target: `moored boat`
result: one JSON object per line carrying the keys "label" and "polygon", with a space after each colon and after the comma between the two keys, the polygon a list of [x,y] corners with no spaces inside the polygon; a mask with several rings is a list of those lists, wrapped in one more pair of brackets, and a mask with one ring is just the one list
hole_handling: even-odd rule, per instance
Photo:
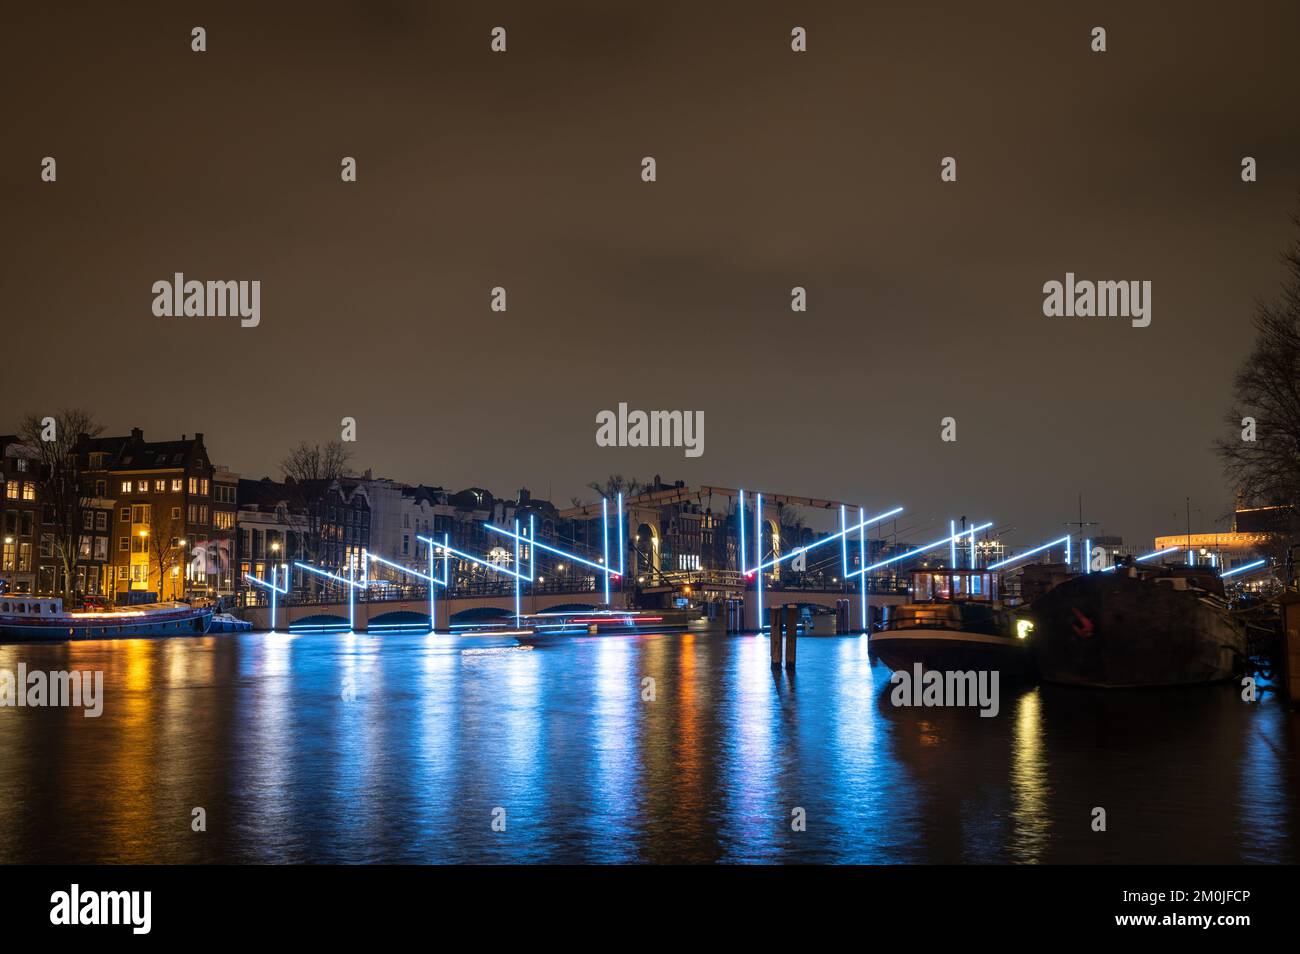
{"label": "moored boat", "polygon": [[1244,671],[1248,655],[1245,623],[1234,616],[1224,596],[1223,583],[1211,569],[1130,565],[1108,571],[1079,575],[1057,585],[1034,601],[1026,615],[1034,624],[1032,644],[1040,676],[1051,682],[1099,688],[1128,688],[1202,684],[1230,680]]}
{"label": "moored boat", "polygon": [[73,639],[107,639],[148,636],[182,636],[206,634],[211,626],[214,607],[177,602],[153,603],[109,609],[64,610],[61,599],[0,594],[0,641],[59,641]]}
{"label": "moored boat", "polygon": [[1000,600],[1000,574],[986,569],[938,569],[917,571],[912,574],[913,601],[890,610],[881,630],[870,636],[870,650],[895,671],[910,671],[917,662],[926,670],[957,671],[998,671],[1006,679],[1024,678],[1032,673],[1032,658],[1023,635]]}

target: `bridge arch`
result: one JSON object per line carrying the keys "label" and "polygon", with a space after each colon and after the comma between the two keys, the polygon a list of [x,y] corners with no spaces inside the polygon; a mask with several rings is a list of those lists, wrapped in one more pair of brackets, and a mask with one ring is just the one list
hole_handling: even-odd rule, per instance
{"label": "bridge arch", "polygon": [[643,522],[638,524],[634,535],[635,549],[637,556],[637,575],[645,574],[653,579],[661,570],[660,556],[661,540],[658,527],[651,523]]}

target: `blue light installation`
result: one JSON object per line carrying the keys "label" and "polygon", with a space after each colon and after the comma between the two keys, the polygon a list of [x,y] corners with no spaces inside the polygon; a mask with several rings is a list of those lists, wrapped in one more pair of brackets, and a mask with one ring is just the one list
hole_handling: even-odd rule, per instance
{"label": "blue light installation", "polygon": [[441,547],[448,553],[469,561],[500,574],[518,578],[524,581],[532,582],[532,575],[526,576],[521,573],[479,558],[424,536],[417,536],[417,540]]}
{"label": "blue light installation", "polygon": [[521,615],[520,596],[520,588],[523,582],[533,582],[535,578],[535,551],[531,549],[534,530],[534,516],[530,514],[529,535],[526,539],[519,534],[519,521],[515,520],[515,530],[513,534],[495,527],[491,528],[514,538],[515,542],[515,567],[520,566],[520,542],[527,539],[530,545],[528,562],[530,571],[526,576],[518,570],[512,570],[479,558],[451,547],[444,536],[444,542],[439,544],[427,537],[417,536],[418,540],[428,543],[431,547],[437,545],[442,546],[445,554],[453,554],[498,573],[512,577],[515,581],[516,628]]}
{"label": "blue light installation", "polygon": [[745,521],[744,492],[742,488],[739,492],[739,533],[740,545],[739,549],[740,557],[740,569],[743,577],[747,575],[746,560]]}
{"label": "blue light installation", "polygon": [[914,556],[926,554],[950,543],[951,540],[963,537],[969,532],[977,532],[991,527],[993,522],[989,522],[973,527],[971,531],[965,531],[940,539],[907,552],[862,568],[849,574],[851,576],[877,569]]}
{"label": "blue light installation", "polygon": [[1268,562],[1264,559],[1259,559],[1220,574],[1221,578],[1227,578],[1237,574],[1262,567]]}
{"label": "blue light installation", "polygon": [[956,535],[955,520],[950,520],[950,557],[949,566],[955,569],[957,565],[956,542]]}
{"label": "blue light installation", "polygon": [[1067,567],[1069,563],[1068,549],[1070,536],[1066,535],[1041,545],[1023,553],[989,565],[988,570],[998,569],[1063,543],[1067,544]]}
{"label": "blue light installation", "polygon": [[295,566],[306,571],[348,586],[349,630],[355,632],[355,590],[364,589],[364,585],[353,578],[355,571],[349,564],[349,578],[345,578],[300,561],[295,561]]}
{"label": "blue light installation", "polygon": [[[406,574],[426,581],[429,585],[430,634],[434,632],[436,627],[436,594],[435,585],[448,586],[449,578],[449,554],[444,545],[443,552],[443,572],[441,580],[434,575],[434,544],[430,540],[427,544],[428,550],[429,573],[424,574],[411,568],[394,563],[367,551],[362,552],[367,564],[366,579],[368,584],[368,562],[373,561],[392,568]],[[444,544],[449,538],[449,534],[444,534]]]}
{"label": "blue light installation", "polygon": [[[1152,552],[1139,557],[1135,558],[1135,562],[1142,562],[1164,555],[1174,552],[1181,548],[1175,546]],[[1116,565],[1111,565],[1098,572],[1110,572],[1116,569]]]}
{"label": "blue light installation", "polygon": [[839,536],[841,540],[842,573],[847,581],[848,578],[847,536],[846,512],[845,505],[840,505],[840,527]]}
{"label": "blue light installation", "polygon": [[[603,557],[601,562],[607,567],[609,566],[608,512],[608,499],[602,496],[602,539]],[[610,606],[610,584],[609,573],[605,573],[604,578],[604,602],[606,606]]]}
{"label": "blue light installation", "polygon": [[[556,554],[569,560],[589,566],[596,570],[616,576],[622,576],[618,572],[595,561],[589,560],[572,553],[538,541],[531,544],[541,550]],[[511,538],[516,535],[509,530],[486,522],[485,527],[489,530]]]}
{"label": "blue light installation", "polygon": [[[275,627],[277,595],[287,595],[289,591],[289,568],[282,565],[278,568],[272,563],[272,582],[268,583],[263,580],[248,574],[243,575],[249,582],[267,589],[270,593],[270,631],[275,633]],[[278,585],[279,568],[285,570],[284,583],[282,587]]]}
{"label": "blue light installation", "polygon": [[617,522],[616,529],[618,544],[619,567],[618,574],[621,582],[624,574],[624,560],[625,538],[624,526],[623,495],[621,491],[617,493]]}
{"label": "blue light installation", "polygon": [[[761,492],[755,495],[756,506],[755,525],[756,567],[761,567],[762,559],[762,531]],[[762,570],[758,569],[755,574],[756,578],[757,604],[757,630],[761,634],[763,627],[764,608],[763,601]]]}
{"label": "blue light installation", "polygon": [[1148,560],[1153,558],[1171,553],[1177,551],[1179,548],[1175,546],[1152,552],[1137,558],[1139,562]]}
{"label": "blue light installation", "polygon": [[1083,555],[1084,571],[1085,575],[1090,574],[1091,572],[1091,556],[1092,542],[1090,538],[1085,541],[1085,546]]}
{"label": "blue light installation", "polygon": [[[807,553],[839,538],[842,542],[842,562],[846,572],[848,567],[847,554],[847,536],[853,532],[869,526],[902,512],[904,508],[898,507],[869,518],[862,518],[858,523],[845,527],[843,508],[841,504],[841,530],[805,547],[798,547],[781,556],[777,556],[755,567],[759,571],[773,567],[786,560],[792,559],[802,553]],[[860,507],[860,517],[863,512]]]}
{"label": "blue light installation", "polygon": [[[520,543],[556,554],[569,560],[589,566],[604,574],[604,589],[606,606],[610,604],[610,576],[622,579],[624,567],[623,546],[620,537],[619,548],[619,569],[615,571],[609,563],[609,546],[607,500],[602,500],[602,541],[603,563],[592,561],[556,547],[541,543],[534,539],[534,521],[530,514],[530,531],[528,537],[521,537],[518,531],[518,521],[514,533],[504,528],[485,522],[485,526],[488,530],[515,540],[517,552]],[[618,497],[618,510],[616,527],[621,528],[623,523],[622,493]],[[531,583],[535,577],[533,552],[530,548],[529,555],[530,574],[526,579]]]}
{"label": "blue light installation", "polygon": [[[861,625],[864,633],[868,632],[868,576],[865,572],[861,574],[861,596],[860,600],[861,610]],[[860,541],[860,564],[865,567],[866,563],[866,544],[867,532],[865,522],[865,511],[860,506],[859,511]]]}

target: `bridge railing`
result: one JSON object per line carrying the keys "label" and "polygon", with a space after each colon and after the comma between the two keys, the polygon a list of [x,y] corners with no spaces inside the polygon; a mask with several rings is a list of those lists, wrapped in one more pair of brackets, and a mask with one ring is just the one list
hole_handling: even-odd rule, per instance
{"label": "bridge railing", "polygon": [[[805,592],[842,593],[846,596],[861,595],[861,583],[857,580],[834,582],[813,577],[795,578],[784,575],[778,580],[765,579],[763,588],[775,592]],[[868,595],[907,595],[910,591],[911,583],[909,577],[878,577],[868,576]]]}
{"label": "bridge railing", "polygon": [[[858,581],[832,581],[812,575],[794,576],[787,572],[778,580],[764,579],[764,589],[773,592],[804,593],[842,593],[847,597],[861,593]],[[428,583],[385,582],[357,592],[356,603],[371,603],[428,601]],[[514,598],[514,581],[503,580],[470,580],[454,582],[447,592],[439,591],[437,598]],[[526,593],[540,595],[589,595],[603,592],[602,583],[593,577],[567,578],[561,577],[528,584]],[[340,586],[327,585],[311,588],[295,589],[277,598],[279,606],[339,605],[348,601]],[[734,587],[741,585],[741,575],[734,571],[698,571],[672,581],[676,583],[688,582],[698,587],[722,584]],[[911,578],[904,576],[871,576],[869,580],[869,595],[908,595]],[[264,588],[250,588],[240,592],[240,606],[269,606],[271,596]],[[634,583],[625,580],[628,590],[635,589]]]}
{"label": "bridge railing", "polygon": [[[357,592],[356,603],[415,602],[429,600],[428,583],[383,583]],[[437,599],[514,597],[513,581],[486,580],[455,583],[448,592],[438,591]],[[337,591],[342,587],[325,586],[315,589],[296,589],[278,598],[278,606],[340,605],[347,602],[346,594]],[[527,592],[536,595],[595,594],[600,588],[594,578],[549,580],[529,584]],[[264,590],[250,588],[240,592],[240,606],[269,606],[269,594]]]}

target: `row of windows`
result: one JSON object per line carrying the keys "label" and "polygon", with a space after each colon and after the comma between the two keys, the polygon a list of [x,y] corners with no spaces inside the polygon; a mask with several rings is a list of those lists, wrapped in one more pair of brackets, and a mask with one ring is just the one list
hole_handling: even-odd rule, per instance
{"label": "row of windows", "polygon": [[[134,504],[119,509],[120,523],[151,524],[152,505],[146,504]],[[205,504],[189,504],[186,510],[187,522],[196,525],[207,525],[209,518],[209,507]],[[227,511],[214,513],[219,529],[232,529],[234,520],[233,514]],[[181,520],[181,507],[171,507],[170,512],[170,520],[175,521]]]}
{"label": "row of windows", "polygon": [[15,500],[20,499],[33,502],[36,498],[36,486],[33,482],[27,481],[11,481],[6,482],[5,489],[5,495],[6,499]]}
{"label": "row of windows", "polygon": [[[146,493],[150,491],[151,480],[147,478],[142,478],[135,480],[123,480],[120,485],[122,493]],[[209,492],[209,480],[205,478],[189,477],[188,482],[188,493],[197,496],[207,496]],[[153,491],[157,493],[168,492],[169,480],[165,478],[154,478],[152,482]],[[182,478],[170,478],[170,491],[176,493],[181,492],[185,486]],[[233,502],[233,488],[231,488],[231,498],[229,502]]]}

